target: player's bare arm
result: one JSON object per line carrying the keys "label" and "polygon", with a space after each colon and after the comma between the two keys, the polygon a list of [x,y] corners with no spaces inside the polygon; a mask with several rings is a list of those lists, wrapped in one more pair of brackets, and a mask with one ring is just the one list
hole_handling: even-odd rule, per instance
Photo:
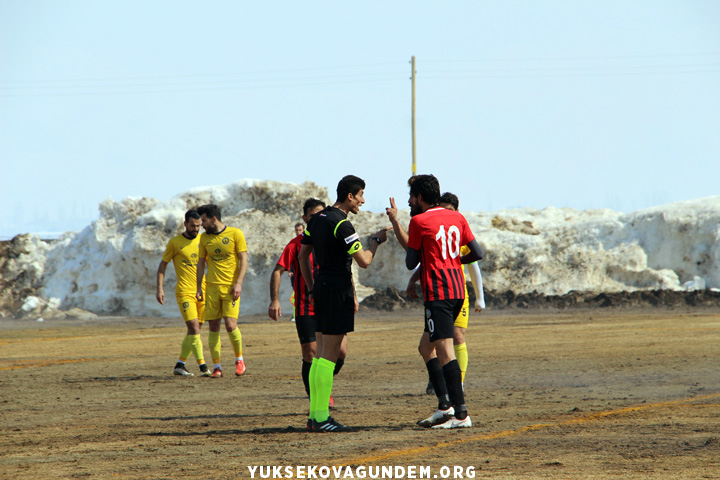
{"label": "player's bare arm", "polygon": [[238,263],[238,274],[235,282],[232,289],[233,300],[237,300],[241,297],[242,285],[243,281],[246,274],[248,261],[247,258],[247,251],[237,253]]}
{"label": "player's bare arm", "polygon": [[420,269],[416,269],[411,276],[407,287],[406,292],[410,298],[416,299],[420,297],[417,293],[416,286],[417,283],[420,279],[421,274]]}
{"label": "player's bare arm", "polygon": [[198,259],[196,278],[196,297],[199,301],[203,301],[202,281],[203,281],[205,269],[206,261],[204,257]]}
{"label": "player's bare arm", "polygon": [[386,213],[391,223],[397,239],[403,249],[407,250],[408,236],[407,232],[403,228],[400,224],[397,217],[397,213],[398,211],[394,197],[390,197],[390,207],[386,208]]}
{"label": "player's bare arm", "polygon": [[355,288],[354,280],[355,279],[351,278],[351,283],[353,287],[354,305],[354,313],[357,313],[359,310],[359,302],[357,298],[357,294]]}
{"label": "player's bare arm", "polygon": [[353,256],[359,267],[366,268],[370,265],[380,244],[383,243],[387,240],[387,232],[390,228],[384,228],[375,233],[371,238],[368,249],[367,250],[361,249],[351,255]]}
{"label": "player's bare arm", "polygon": [[165,295],[163,287],[165,273],[168,262],[161,260],[157,270],[156,286],[157,284],[156,293],[156,299],[160,304],[164,305],[164,301]]}
{"label": "player's bare arm", "polygon": [[282,275],[286,270],[282,265],[276,265],[271,275],[270,286],[270,293],[271,301],[268,310],[268,316],[274,320],[277,321],[282,314],[281,309],[281,305],[279,299],[279,291]]}

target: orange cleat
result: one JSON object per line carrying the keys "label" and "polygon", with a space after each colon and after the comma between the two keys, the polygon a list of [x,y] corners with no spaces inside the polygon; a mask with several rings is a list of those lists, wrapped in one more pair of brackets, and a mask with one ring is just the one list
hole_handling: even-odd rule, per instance
{"label": "orange cleat", "polygon": [[236,368],[236,376],[240,376],[244,374],[246,370],[246,368],[245,364],[243,360],[236,360],[235,364]]}

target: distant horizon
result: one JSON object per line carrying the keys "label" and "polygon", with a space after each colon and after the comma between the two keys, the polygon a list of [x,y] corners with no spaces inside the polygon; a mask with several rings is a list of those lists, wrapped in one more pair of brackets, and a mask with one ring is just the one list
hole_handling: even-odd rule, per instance
{"label": "distant horizon", "polygon": [[[100,218],[98,205],[98,211],[93,218],[83,218],[71,219],[67,229],[49,229],[38,221],[36,228],[32,228],[27,231],[8,232],[5,226],[0,227],[0,241],[8,241],[18,235],[29,234],[39,237],[44,240],[54,240],[67,233],[78,233],[89,226]],[[659,207],[720,196],[720,195],[708,195],[651,205],[629,211],[618,210],[606,207],[580,209],[571,207],[560,207],[549,205],[540,208],[531,206],[519,206],[490,210],[486,209],[478,210],[465,210],[461,208],[462,213],[493,212],[530,209],[540,211],[547,208],[570,209],[580,212],[598,210],[610,210],[617,213],[626,214]],[[197,189],[221,187],[229,184],[198,187],[176,194],[166,200],[157,199],[161,205],[167,202],[173,197],[185,194],[190,191]],[[384,213],[384,205],[379,208],[371,208],[368,202],[361,208],[361,212]],[[395,199],[400,210],[408,210],[404,197]],[[127,198],[138,198],[133,195],[118,200],[110,199],[114,201],[119,202]],[[242,179],[237,182],[246,180],[263,181],[273,181],[275,180]],[[155,198],[148,196],[140,196],[139,198]],[[293,182],[280,182],[284,184]],[[321,185],[317,185],[325,188],[330,189]]]}

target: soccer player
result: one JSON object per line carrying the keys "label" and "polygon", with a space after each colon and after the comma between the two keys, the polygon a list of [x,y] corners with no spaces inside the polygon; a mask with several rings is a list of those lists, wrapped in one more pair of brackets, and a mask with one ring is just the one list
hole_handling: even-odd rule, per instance
{"label": "soccer player", "polygon": [[299,223],[299,222],[294,225],[294,231],[296,236],[300,236],[304,233],[305,227],[306,226],[302,223]]}
{"label": "soccer player", "polygon": [[[303,235],[305,228],[305,224],[299,222],[294,225],[294,229],[295,237],[298,237]],[[291,317],[290,321],[294,322],[296,313],[296,304],[295,291],[294,288],[290,298],[290,301],[293,307],[293,313]],[[292,270],[287,270],[288,275],[293,282],[293,276],[296,273]],[[324,202],[323,207],[324,209]]]}
{"label": "soccer player", "polygon": [[[279,299],[279,291],[282,275],[285,271],[295,272],[292,278],[295,302],[295,321],[302,354],[302,365],[301,374],[307,395],[310,395],[309,375],[311,366],[316,353],[317,336],[322,334],[316,332],[318,326],[314,312],[314,305],[309,299],[309,293],[298,264],[298,254],[301,247],[302,233],[290,241],[283,251],[271,275],[270,288],[271,302],[268,309],[268,316],[276,321],[281,317],[282,311]],[[308,198],[303,205],[303,219],[306,223],[317,213],[325,209],[325,204],[318,199]],[[346,352],[346,336],[334,370],[334,376],[338,373],[343,365]],[[310,261],[313,275],[315,268],[311,254]],[[329,403],[330,407],[334,406],[334,401],[331,395]]]}
{"label": "soccer player", "polygon": [[[387,239],[387,229],[380,230],[371,238],[368,250],[364,250],[358,235],[348,217],[349,213],[357,214],[365,201],[364,194],[365,182],[357,176],[349,175],[341,179],[337,187],[337,201],[331,206],[314,215],[310,220],[298,255],[300,269],[305,282],[314,299],[315,314],[321,334],[317,342],[317,354],[313,360],[309,374],[310,394],[310,409],[308,421],[308,430],[319,432],[343,432],[352,430],[336,421],[329,415],[329,401],[332,391],[334,369],[347,333],[354,331],[354,316],[359,306],[355,292],[351,270],[353,258],[361,268],[367,268],[371,263],[380,244]],[[319,267],[314,278],[311,272],[310,253]]]}
{"label": "soccer player", "polygon": [[186,362],[190,355],[194,355],[199,366],[202,376],[210,376],[211,374],[204,360],[203,347],[200,335],[201,326],[204,321],[204,315],[205,303],[196,298],[196,275],[198,260],[199,231],[201,224],[200,216],[197,211],[192,209],[185,212],[184,232],[172,238],[168,243],[157,270],[156,285],[156,300],[164,306],[165,294],[163,287],[166,269],[169,262],[173,261],[177,280],[175,291],[176,299],[187,328],[187,333],[182,342],[179,358],[174,368],[174,375],[193,376],[186,368]]}
{"label": "soccer player", "polygon": [[[453,344],[455,352],[461,371],[462,382],[464,383],[469,360],[466,343],[466,332],[469,316],[469,300],[464,268],[462,282],[465,287],[465,299],[460,313],[454,323],[454,333]],[[468,265],[470,275],[476,298],[474,307],[476,312],[482,312],[485,306],[482,278],[479,266],[476,261]],[[453,211],[459,211],[459,198],[448,191],[441,196],[439,205]],[[420,277],[420,272],[418,268],[410,279],[407,289],[408,295],[412,298],[418,298],[416,291],[416,284]],[[435,393],[431,382],[429,381],[426,388],[426,393],[430,395]],[[461,246],[461,256],[467,255],[470,251],[467,246]],[[427,362],[434,351],[422,357]],[[424,348],[420,353],[428,351]]]}
{"label": "soccer player", "polygon": [[[413,270],[420,264],[425,311],[425,333],[436,355],[426,363],[431,381],[439,399],[438,408],[434,414],[419,424],[436,428],[456,428],[471,427],[472,423],[465,404],[460,368],[453,347],[453,324],[461,309],[466,294],[462,282],[462,265],[482,259],[483,254],[464,217],[460,213],[438,206],[441,197],[439,183],[433,175],[418,175],[411,184],[409,203],[412,216],[407,234],[406,268]],[[470,250],[469,254],[461,257],[460,248],[466,244]]]}
{"label": "soccer player", "polygon": [[222,319],[223,320],[235,354],[236,375],[244,375],[246,368],[242,354],[242,337],[237,324],[242,287],[247,268],[247,248],[243,232],[237,228],[226,226],[221,220],[221,209],[217,205],[209,204],[198,208],[205,233],[201,235],[199,243],[199,255],[196,286],[198,299],[202,300],[204,296],[201,288],[206,262],[208,267],[206,293],[207,298],[205,316],[209,325],[209,345],[214,364],[212,378],[222,378],[220,328]]}

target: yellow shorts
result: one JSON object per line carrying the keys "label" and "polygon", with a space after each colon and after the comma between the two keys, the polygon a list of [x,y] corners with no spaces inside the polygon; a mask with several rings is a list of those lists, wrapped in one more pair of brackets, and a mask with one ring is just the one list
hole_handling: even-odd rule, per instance
{"label": "yellow shorts", "polygon": [[208,284],[206,288],[206,292],[205,296],[206,302],[205,318],[208,320],[216,320],[224,317],[228,317],[237,319],[239,315],[239,311],[240,299],[234,301],[231,291],[233,286],[227,285],[216,285]]}
{"label": "yellow shorts", "polygon": [[191,321],[192,320],[197,319],[201,325],[205,319],[204,315],[205,307],[205,302],[198,301],[194,294],[176,294],[176,298],[179,309],[185,322]]}
{"label": "yellow shorts", "polygon": [[469,315],[469,299],[466,285],[465,292],[465,298],[460,312],[456,318],[454,322],[454,326],[463,328],[467,329],[468,325]]}

